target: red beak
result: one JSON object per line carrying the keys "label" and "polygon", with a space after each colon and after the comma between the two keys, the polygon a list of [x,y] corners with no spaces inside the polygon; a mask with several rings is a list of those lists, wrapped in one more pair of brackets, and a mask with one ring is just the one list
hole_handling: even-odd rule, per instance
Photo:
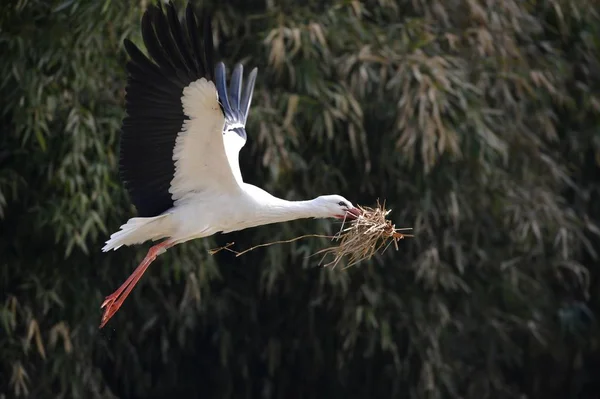
{"label": "red beak", "polygon": [[335,218],[342,220],[353,220],[355,219],[362,214],[362,211],[358,208],[353,208],[347,210],[345,215],[336,215]]}
{"label": "red beak", "polygon": [[358,216],[362,214],[361,210],[357,208],[353,208],[347,210],[345,215],[341,215],[335,216],[337,219],[344,220],[353,220],[357,218]]}
{"label": "red beak", "polygon": [[358,208],[353,208],[351,209],[350,209],[346,212],[351,215],[348,215],[348,216],[352,215],[351,218],[351,219],[355,219],[362,214],[362,211]]}

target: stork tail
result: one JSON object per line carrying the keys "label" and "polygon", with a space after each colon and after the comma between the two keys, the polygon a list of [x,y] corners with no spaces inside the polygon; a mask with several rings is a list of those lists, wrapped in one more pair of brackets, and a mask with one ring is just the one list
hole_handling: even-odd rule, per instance
{"label": "stork tail", "polygon": [[149,240],[158,240],[169,236],[166,234],[170,229],[166,225],[169,221],[168,214],[163,214],[155,217],[145,218],[138,217],[129,219],[127,223],[121,226],[119,231],[113,233],[102,249],[105,252],[118,249],[123,245],[128,246],[142,243]]}

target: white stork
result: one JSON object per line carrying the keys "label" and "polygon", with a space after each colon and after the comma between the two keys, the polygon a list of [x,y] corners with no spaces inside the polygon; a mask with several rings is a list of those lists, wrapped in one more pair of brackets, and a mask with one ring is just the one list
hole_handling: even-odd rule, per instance
{"label": "white stork", "polygon": [[272,223],[283,222],[301,218],[354,218],[361,212],[340,195],[327,195],[304,201],[289,201],[275,197],[258,187],[243,182],[237,155],[247,140],[245,127],[257,73],[256,67],[250,72],[242,94],[243,66],[238,64],[233,71],[228,89],[226,82],[226,70],[223,63],[213,64],[213,42],[210,18],[204,18],[202,45],[194,12],[188,3],[184,22],[180,23],[174,6],[170,3],[166,8],[150,6],[142,18],[143,40],[152,61],[127,39],[123,42],[130,57],[127,67],[129,76],[126,91],[126,116],[123,122],[120,152],[120,176],[140,216],[128,220],[105,244],[103,252],[148,241],[164,240],[151,248],[141,263],[121,287],[105,299],[102,305],[105,309],[100,325],[101,329],[117,311],[150,264],[170,247],[194,239]]}

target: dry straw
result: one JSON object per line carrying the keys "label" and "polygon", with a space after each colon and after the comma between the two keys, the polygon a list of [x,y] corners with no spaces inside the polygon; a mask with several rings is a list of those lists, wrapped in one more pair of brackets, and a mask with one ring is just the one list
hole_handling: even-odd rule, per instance
{"label": "dry straw", "polygon": [[385,209],[385,204],[381,205],[378,201],[376,208],[364,207],[359,206],[361,213],[356,219],[349,222],[349,226],[341,229],[339,233],[332,239],[339,242],[339,245],[330,247],[317,252],[317,254],[323,253],[325,257],[328,255],[333,255],[333,260],[326,264],[326,266],[336,267],[344,257],[348,258],[347,268],[361,261],[370,258],[378,252],[382,248],[386,249],[392,243],[394,243],[395,249],[398,250],[398,241],[407,237],[413,236],[400,232],[412,229],[408,228],[397,229],[391,221],[386,219],[387,215],[392,211]]}
{"label": "dry straw", "polygon": [[300,236],[289,240],[276,241],[258,245],[240,252],[231,249],[233,242],[219,248],[208,251],[212,256],[223,249],[234,253],[238,256],[257,248],[282,243],[290,243],[302,239],[311,237],[330,238],[334,242],[340,243],[319,251],[314,255],[323,254],[322,262],[329,255],[333,256],[332,260],[324,265],[328,267],[336,267],[344,258],[348,258],[348,267],[370,258],[383,248],[383,253],[392,242],[398,251],[398,241],[407,237],[414,237],[400,232],[413,229],[409,228],[396,228],[391,221],[386,219],[391,210],[385,210],[385,202],[382,206],[378,200],[376,208],[358,206],[362,213],[355,220],[344,220],[340,230],[335,236],[330,236],[313,234]]}

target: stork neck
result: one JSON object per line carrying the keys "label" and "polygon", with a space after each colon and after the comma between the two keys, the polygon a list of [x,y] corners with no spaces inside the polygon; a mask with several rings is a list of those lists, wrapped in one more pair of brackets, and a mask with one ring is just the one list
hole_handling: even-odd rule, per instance
{"label": "stork neck", "polygon": [[290,201],[276,197],[262,189],[244,182],[243,187],[246,193],[252,198],[251,202],[255,204],[253,211],[255,217],[248,219],[247,227],[267,224],[284,222],[304,218],[312,218],[325,217],[321,208],[317,203],[316,199],[296,201]]}
{"label": "stork neck", "polygon": [[275,223],[288,221],[305,218],[312,218],[321,217],[316,206],[313,200],[291,201],[275,198],[265,209],[271,222]]}

